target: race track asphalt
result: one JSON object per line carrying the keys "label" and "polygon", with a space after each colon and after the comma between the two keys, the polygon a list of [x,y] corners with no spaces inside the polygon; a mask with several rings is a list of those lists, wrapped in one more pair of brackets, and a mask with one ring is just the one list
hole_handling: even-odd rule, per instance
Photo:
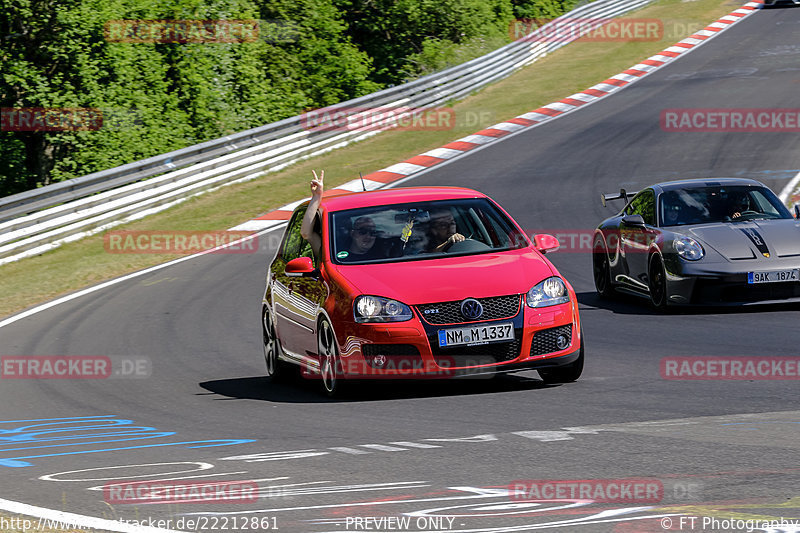
{"label": "race track asphalt", "polygon": [[[632,297],[608,303],[595,297],[589,252],[557,253],[548,256],[577,291],[586,339],[586,368],[578,383],[546,387],[532,371],[496,379],[364,386],[343,400],[329,400],[317,392],[317,384],[306,380],[270,386],[265,379],[258,317],[266,270],[278,233],[262,236],[259,254],[209,254],[140,276],[49,309],[0,329],[2,355],[102,355],[150,360],[151,376],[138,379],[70,380],[4,380],[0,385],[0,498],[91,516],[129,519],[172,518],[172,528],[245,531],[255,524],[286,532],[389,531],[394,523],[356,521],[365,517],[410,517],[406,531],[502,532],[547,529],[569,531],[636,532],[663,531],[661,519],[679,520],[673,505],[691,505],[685,515],[736,513],[800,519],[797,454],[800,449],[800,413],[797,380],[681,381],[661,379],[659,361],[666,356],[798,356],[800,306],[694,309],[659,315]],[[778,192],[800,169],[796,133],[694,133],[662,131],[659,122],[661,110],[673,108],[800,108],[800,8],[763,9],[700,48],[608,98],[428,172],[404,185],[460,185],[477,189],[493,197],[530,232],[589,231],[613,211],[600,205],[599,194],[683,177],[744,176],[759,178]],[[171,479],[252,481],[262,488],[256,502],[106,504],[102,487],[109,482]],[[656,479],[664,489],[656,501],[513,502],[504,490],[515,480],[616,480],[624,478]],[[185,520],[209,510],[216,521],[186,527]]]}

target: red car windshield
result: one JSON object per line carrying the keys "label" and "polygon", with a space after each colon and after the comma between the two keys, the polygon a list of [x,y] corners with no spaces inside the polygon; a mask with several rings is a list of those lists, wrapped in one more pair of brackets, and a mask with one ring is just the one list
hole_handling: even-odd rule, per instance
{"label": "red car windshield", "polygon": [[379,263],[427,259],[458,255],[468,255],[507,250],[527,246],[528,242],[506,215],[491,202],[484,198],[460,200],[448,200],[419,203],[396,204],[334,212],[331,217],[331,259],[336,263],[344,264]]}

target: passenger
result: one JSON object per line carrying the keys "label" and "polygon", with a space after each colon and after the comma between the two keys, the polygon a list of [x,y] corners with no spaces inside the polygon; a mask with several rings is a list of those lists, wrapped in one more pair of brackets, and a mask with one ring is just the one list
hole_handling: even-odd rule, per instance
{"label": "passenger", "polygon": [[677,225],[681,223],[680,219],[681,217],[681,207],[678,205],[671,205],[669,206],[665,206],[665,215],[664,226],[670,226]]}
{"label": "passenger", "polygon": [[430,238],[428,251],[433,252],[443,252],[450,248],[454,243],[463,241],[466,239],[462,234],[458,233],[456,223],[452,212],[447,208],[430,211],[430,229],[429,234]]}
{"label": "passenger", "polygon": [[[341,258],[349,261],[358,261],[378,258],[378,251],[375,247],[376,237],[378,233],[374,222],[370,217],[362,216],[355,219],[352,224],[350,244],[347,252],[348,256]],[[311,199],[303,219],[300,232],[302,237],[311,244],[315,254],[319,255],[321,248],[321,235],[313,231],[314,220],[320,205],[324,190],[324,171],[321,171],[319,176],[312,170],[313,178],[310,183]]]}
{"label": "passenger", "polygon": [[350,232],[351,241],[348,250],[348,255],[341,259],[345,259],[349,262],[376,259],[381,258],[378,248],[375,245],[378,233],[374,220],[368,216],[356,217],[352,224],[352,228]]}
{"label": "passenger", "polygon": [[312,169],[313,178],[310,184],[310,188],[312,196],[302,222],[300,232],[302,237],[311,244],[313,250],[318,258],[321,250],[321,235],[313,231],[314,220],[319,208],[323,194],[323,190],[324,170],[322,170],[319,176]]}

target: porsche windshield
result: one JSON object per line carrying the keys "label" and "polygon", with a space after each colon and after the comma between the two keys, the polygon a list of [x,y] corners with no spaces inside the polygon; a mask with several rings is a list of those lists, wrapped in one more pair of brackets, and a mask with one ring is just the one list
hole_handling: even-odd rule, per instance
{"label": "porsche windshield", "polygon": [[669,190],[661,194],[659,213],[662,226],[673,226],[694,224],[745,221],[759,219],[775,219],[794,218],[773,193],[764,187],[741,185],[739,186],[716,186]]}
{"label": "porsche windshield", "polygon": [[331,258],[334,262],[346,264],[361,263],[391,262],[500,251],[527,246],[528,242],[508,218],[487,199],[450,200],[408,204],[398,204],[333,212],[331,220]]}

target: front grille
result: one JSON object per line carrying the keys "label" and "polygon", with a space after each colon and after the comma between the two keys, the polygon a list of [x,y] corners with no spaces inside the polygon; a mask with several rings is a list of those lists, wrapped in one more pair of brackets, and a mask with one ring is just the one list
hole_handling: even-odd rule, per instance
{"label": "front grille", "polygon": [[511,361],[519,357],[521,350],[521,330],[518,330],[515,341],[474,346],[462,346],[451,348],[440,348],[434,344],[432,350],[434,358],[439,366],[448,367],[461,367],[488,364]]}
{"label": "front grille", "polygon": [[536,356],[563,350],[558,347],[556,341],[559,335],[565,335],[571,342],[572,334],[572,324],[551,328],[539,331],[534,334],[531,347],[530,356]]}
{"label": "front grille", "polygon": [[[362,353],[368,364],[373,368],[394,369],[408,369],[417,368],[422,366],[422,359],[419,351],[416,346],[408,344],[362,344]],[[373,363],[373,357],[379,355],[384,355],[387,359],[387,363],[379,367]]]}
{"label": "front grille", "polygon": [[487,298],[477,298],[483,307],[483,315],[477,320],[466,320],[461,313],[461,304],[463,300],[429,304],[424,304],[416,306],[419,313],[427,323],[434,325],[454,324],[485,321],[510,318],[515,316],[519,313],[521,298],[519,294],[506,296]]}

